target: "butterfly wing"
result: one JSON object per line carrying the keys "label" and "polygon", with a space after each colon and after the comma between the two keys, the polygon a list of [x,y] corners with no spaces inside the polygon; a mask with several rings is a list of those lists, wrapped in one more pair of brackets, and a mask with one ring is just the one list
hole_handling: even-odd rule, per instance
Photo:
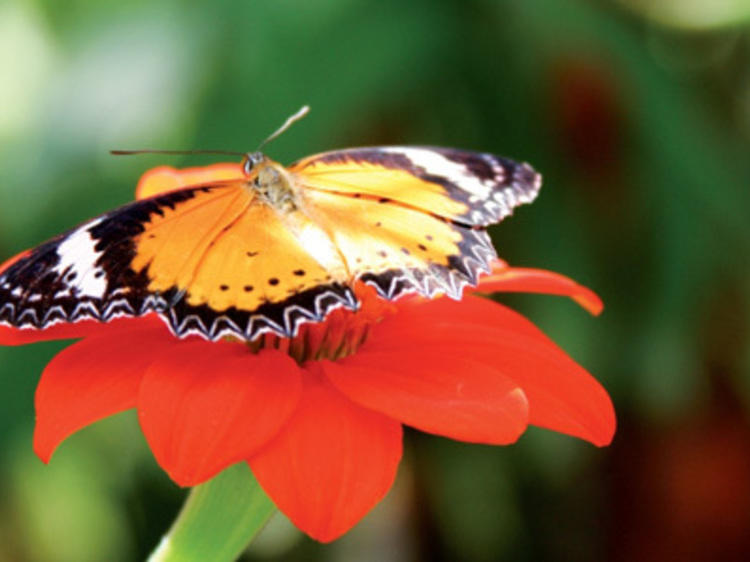
{"label": "butterfly wing", "polygon": [[[158,263],[166,253],[162,248],[154,247],[150,270],[154,283],[152,290],[161,287],[185,287],[172,300],[167,313],[173,330],[179,335],[197,333],[213,339],[227,335],[234,335],[250,341],[263,332],[289,337],[296,335],[298,326],[305,321],[322,321],[330,311],[340,307],[356,310],[358,303],[349,284],[349,276],[334,245],[325,233],[307,217],[298,212],[280,215],[270,207],[256,202],[249,195],[247,204],[238,209],[238,214],[219,228],[197,260],[185,270],[192,272],[190,278],[174,279],[175,265],[166,262]],[[150,258],[144,254],[144,263]]]}
{"label": "butterfly wing", "polygon": [[327,229],[344,257],[352,277],[373,285],[383,297],[392,299],[410,291],[430,296],[442,292],[458,299],[465,284],[475,285],[481,272],[489,272],[489,263],[497,255],[484,228],[509,216],[515,206],[532,201],[538,193],[542,178],[529,166],[489,154],[430,147],[374,147],[336,151],[309,157],[291,166],[290,170],[302,186],[307,210],[314,220]]}
{"label": "butterfly wing", "polygon": [[172,210],[217,205],[229,195],[229,190],[186,190],[173,192],[130,204],[91,220],[29,251],[0,271],[0,323],[13,326],[43,328],[59,322],[74,322],[88,318],[106,320],[125,315],[135,316],[161,307],[161,296],[150,294],[147,272],[134,270],[130,265],[136,254],[136,241],[144,232],[144,225],[154,216],[164,215]]}
{"label": "butterfly wing", "polygon": [[498,222],[512,213],[514,207],[534,200],[541,186],[541,176],[527,164],[490,154],[448,148],[386,146],[380,147],[355,148],[328,152],[308,157],[290,166],[290,170],[300,175],[302,183],[312,189],[355,196],[360,195],[392,200],[404,205],[468,226],[486,226]]}
{"label": "butterfly wing", "polygon": [[[330,310],[342,306],[355,309],[358,304],[346,282],[346,275],[328,241],[327,247],[317,228],[302,217],[290,217],[286,225],[266,206],[257,204],[252,193],[237,181],[225,184],[182,189],[131,204],[101,216],[38,247],[0,270],[0,325],[43,328],[59,322],[74,322],[89,318],[105,321],[122,316],[136,316],[157,311],[177,335],[199,334],[212,340],[229,334],[249,340],[266,331],[291,336],[303,320],[321,321]],[[327,253],[329,260],[325,267],[309,252]]]}
{"label": "butterfly wing", "polygon": [[285,210],[260,201],[248,178],[180,189],[136,202],[94,219],[0,267],[0,324],[35,328],[90,318],[106,321],[118,317],[157,312],[178,336],[197,334],[213,340],[228,335],[251,340],[264,332],[293,337],[302,321],[322,321],[331,310],[341,307],[356,309],[358,304],[351,287],[358,279],[372,285],[387,299],[414,291],[430,296],[442,292],[458,298],[464,285],[474,284],[496,254],[483,227],[507,216],[515,205],[533,200],[541,181],[529,166],[486,154],[446,149],[384,147],[330,152],[302,160],[288,169],[299,201]]}

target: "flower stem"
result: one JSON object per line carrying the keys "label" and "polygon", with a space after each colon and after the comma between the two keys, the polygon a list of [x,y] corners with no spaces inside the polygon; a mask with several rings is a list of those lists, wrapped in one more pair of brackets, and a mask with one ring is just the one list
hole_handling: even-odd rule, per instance
{"label": "flower stem", "polygon": [[197,561],[230,562],[237,558],[265,524],[276,509],[259,485],[246,464],[242,462],[228,468],[209,481],[192,488],[182,510],[170,529],[150,556],[147,562],[190,562]]}

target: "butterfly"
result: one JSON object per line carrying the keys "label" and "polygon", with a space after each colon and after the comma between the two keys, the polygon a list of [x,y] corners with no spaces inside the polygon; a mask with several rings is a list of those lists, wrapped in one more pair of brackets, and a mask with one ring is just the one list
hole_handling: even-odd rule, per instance
{"label": "butterfly", "polygon": [[178,337],[196,334],[212,341],[229,335],[249,342],[265,333],[292,338],[304,322],[320,322],[336,308],[356,310],[359,304],[353,287],[357,281],[371,286],[386,300],[414,292],[431,298],[441,293],[459,299],[465,285],[475,285],[496,255],[485,228],[506,218],[517,205],[533,201],[539,190],[542,178],[529,165],[486,153],[436,147],[382,146],[336,150],[307,157],[285,167],[259,151],[246,154],[242,161],[243,177],[184,187],[128,204],[95,218],[32,249],[0,269],[0,326],[44,328],[58,323],[94,319],[104,322],[156,312]]}

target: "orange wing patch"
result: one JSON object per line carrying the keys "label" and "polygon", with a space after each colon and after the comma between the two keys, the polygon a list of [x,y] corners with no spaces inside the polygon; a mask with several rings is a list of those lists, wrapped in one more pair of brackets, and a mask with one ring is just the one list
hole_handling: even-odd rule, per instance
{"label": "orange wing patch", "polygon": [[403,169],[385,167],[382,163],[365,161],[345,160],[338,162],[329,159],[307,161],[292,167],[291,171],[299,171],[302,183],[308,188],[347,195],[369,196],[378,199],[391,199],[424,212],[433,213],[444,217],[455,218],[465,214],[469,209],[467,204],[451,199],[447,190],[438,183],[427,181],[416,176]]}
{"label": "orange wing patch", "polygon": [[320,320],[328,308],[339,306],[356,308],[356,301],[348,286],[349,274],[336,248],[324,232],[306,216],[299,212],[281,214],[259,200],[240,182],[235,186],[214,191],[209,187],[201,188],[194,198],[152,215],[143,232],[135,239],[136,251],[131,267],[134,271],[144,273],[149,280],[148,289],[151,293],[168,295],[173,329],[180,334],[194,332],[216,336],[240,333],[247,337],[267,330],[289,335],[296,331],[296,325],[303,320]]}
{"label": "orange wing patch", "polygon": [[154,292],[163,292],[175,287],[181,291],[186,288],[205,253],[224,228],[245,212],[250,200],[244,189],[236,188],[213,190],[205,187],[192,198],[174,205],[162,207],[158,213],[154,213],[144,225],[144,232],[135,238],[135,254],[130,267],[137,273],[147,270],[149,281],[148,290]]}
{"label": "orange wing patch", "polygon": [[452,221],[475,226],[486,226],[506,218],[517,205],[530,202],[535,198],[541,185],[541,176],[528,165],[490,154],[436,147],[406,147],[392,146],[345,149],[312,156],[291,165],[289,170],[300,175],[300,182],[313,189],[350,194],[364,194],[392,199],[430,214],[436,214]]}
{"label": "orange wing patch", "polygon": [[141,176],[136,187],[136,199],[144,199],[171,191],[188,187],[210,184],[232,180],[243,180],[244,176],[240,165],[235,163],[220,163],[201,167],[178,169],[168,166],[159,166],[148,171]]}
{"label": "orange wing patch", "polygon": [[[233,307],[242,310],[252,311],[264,304],[282,302],[302,292],[334,283],[348,283],[348,277],[340,260],[329,262],[330,267],[323,267],[304,246],[307,242],[298,238],[273,210],[265,205],[256,204],[246,207],[238,219],[230,224],[216,237],[195,269],[194,277],[186,286],[186,302],[194,306],[205,304],[218,312]],[[304,234],[315,232],[317,227],[304,217],[299,216]],[[330,248],[329,257],[335,260],[339,259],[330,241],[323,239]]]}
{"label": "orange wing patch", "polygon": [[[348,274],[332,244],[311,220],[300,213],[279,216],[270,206],[259,203],[249,191],[241,187],[220,190],[217,194],[206,188],[194,198],[152,216],[150,221],[144,225],[144,232],[136,238],[136,254],[131,264],[133,271],[145,272],[149,280],[148,290],[155,293],[177,289],[191,306],[207,305],[218,312],[231,307],[251,311],[263,304],[281,302],[299,292],[332,282],[347,282]],[[313,257],[316,253],[321,262],[320,249],[313,249],[309,239],[317,234],[328,247],[328,259],[325,267]]]}
{"label": "orange wing patch", "polygon": [[352,279],[360,279],[375,286],[383,297],[392,299],[403,293],[416,291],[429,296],[442,292],[458,298],[464,285],[476,283],[479,271],[489,271],[488,263],[494,256],[492,245],[484,232],[453,223],[441,217],[428,214],[390,199],[338,194],[321,191],[307,190],[305,195],[308,211],[318,223],[329,231],[331,237],[346,260]]}

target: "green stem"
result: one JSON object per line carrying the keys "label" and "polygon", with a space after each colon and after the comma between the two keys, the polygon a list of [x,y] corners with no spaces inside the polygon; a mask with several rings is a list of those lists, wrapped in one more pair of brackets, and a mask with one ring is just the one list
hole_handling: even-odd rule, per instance
{"label": "green stem", "polygon": [[242,462],[228,468],[209,481],[191,489],[188,498],[175,522],[148,559],[148,562],[196,562],[210,560],[214,562],[230,562],[236,559],[261,529],[275,511],[275,507],[256,481],[246,463]]}

